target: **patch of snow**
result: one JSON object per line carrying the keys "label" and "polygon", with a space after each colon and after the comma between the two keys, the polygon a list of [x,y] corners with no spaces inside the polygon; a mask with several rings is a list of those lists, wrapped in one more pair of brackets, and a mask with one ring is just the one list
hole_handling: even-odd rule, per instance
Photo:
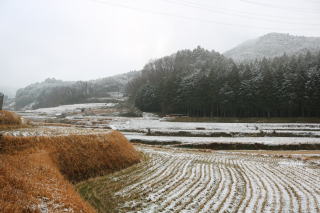
{"label": "patch of snow", "polygon": [[302,137],[189,137],[167,136],[150,136],[139,134],[130,134],[124,133],[126,137],[130,140],[139,140],[153,142],[180,142],[186,144],[198,144],[221,143],[232,143],[253,144],[258,143],[268,145],[274,145],[297,144],[320,144],[320,138]]}
{"label": "patch of snow", "polygon": [[30,113],[38,113],[55,114],[59,114],[69,112],[77,111],[81,111],[81,109],[100,108],[108,107],[112,107],[116,105],[115,103],[84,103],[86,104],[81,104],[63,105],[55,107],[46,108],[42,108],[34,110],[28,110],[25,112]]}

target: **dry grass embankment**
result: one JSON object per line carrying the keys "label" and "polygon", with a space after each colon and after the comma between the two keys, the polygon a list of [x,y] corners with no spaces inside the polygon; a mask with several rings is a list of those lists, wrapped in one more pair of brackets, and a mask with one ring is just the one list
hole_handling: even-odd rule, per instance
{"label": "dry grass embankment", "polygon": [[19,128],[26,126],[28,125],[23,124],[22,120],[20,116],[13,112],[2,110],[0,110],[0,130],[4,130],[8,129]]}
{"label": "dry grass embankment", "polygon": [[139,162],[140,155],[121,133],[117,132],[113,132],[106,135],[79,135],[48,137],[24,137],[2,136],[0,140],[0,212],[39,212],[47,210],[50,212],[94,212],[94,209],[81,199],[69,181],[76,182],[92,177],[109,173],[129,166]]}

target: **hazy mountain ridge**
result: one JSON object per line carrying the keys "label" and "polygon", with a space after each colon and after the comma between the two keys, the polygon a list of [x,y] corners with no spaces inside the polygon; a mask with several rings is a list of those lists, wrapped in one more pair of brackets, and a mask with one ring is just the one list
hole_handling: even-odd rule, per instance
{"label": "hazy mountain ridge", "polygon": [[136,76],[138,72],[133,71],[127,73],[99,79],[95,80],[85,81],[66,81],[58,80],[53,78],[49,78],[42,82],[29,85],[27,87],[19,89],[16,94],[15,103],[16,101],[16,109],[30,108],[34,109],[44,107],[51,107],[66,104],[71,104],[85,102],[99,101],[99,98],[103,98],[112,96],[112,93],[123,93],[128,82],[132,80]]}
{"label": "hazy mountain ridge", "polygon": [[250,61],[257,59],[267,58],[271,58],[283,55],[284,54],[290,55],[303,54],[308,51],[315,52],[320,50],[320,37],[316,37],[294,36],[289,34],[275,33],[270,33],[260,37],[256,39],[250,40],[243,43],[230,50],[229,50],[222,54],[232,59],[237,62]]}

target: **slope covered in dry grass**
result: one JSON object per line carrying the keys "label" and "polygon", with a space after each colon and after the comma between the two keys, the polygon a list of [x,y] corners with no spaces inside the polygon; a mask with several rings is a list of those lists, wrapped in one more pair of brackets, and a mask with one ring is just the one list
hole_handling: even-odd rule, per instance
{"label": "slope covered in dry grass", "polygon": [[39,212],[47,210],[50,212],[95,212],[92,208],[80,198],[69,181],[76,182],[92,177],[109,173],[129,166],[140,161],[140,155],[121,133],[114,132],[105,135],[79,135],[48,137],[24,137],[2,136],[0,140],[0,212]]}
{"label": "slope covered in dry grass", "polygon": [[2,110],[0,110],[0,130],[3,129],[5,129],[19,127],[22,125],[22,121],[21,117],[16,114],[16,113],[8,111]]}

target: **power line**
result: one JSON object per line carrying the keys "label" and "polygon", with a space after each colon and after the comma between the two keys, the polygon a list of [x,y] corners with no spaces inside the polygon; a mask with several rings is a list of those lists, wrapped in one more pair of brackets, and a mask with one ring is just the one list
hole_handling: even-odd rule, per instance
{"label": "power line", "polygon": [[[263,14],[259,14],[250,12],[241,11],[239,10],[229,9],[228,7],[227,11],[231,12],[240,13],[238,14],[243,14],[251,16],[256,16],[261,17],[262,15]],[[175,0],[179,2],[187,3],[195,5],[201,6],[201,4],[198,4],[198,2],[196,2],[188,0]],[[294,17],[282,16],[278,16],[280,15],[274,16],[275,15],[269,16],[271,15],[266,15],[263,17],[271,17],[279,19],[279,18],[283,18],[289,20],[287,19],[291,19]],[[203,7],[207,8],[211,6],[206,4],[207,5],[202,4]],[[314,14],[309,14],[308,12],[308,15],[319,15],[318,13]],[[225,8],[221,8],[220,10],[225,10]],[[308,1],[313,1],[311,0],[310,0]],[[320,2],[318,2],[316,3],[320,3]],[[168,1],[170,0],[166,0]]]}
{"label": "power line", "polygon": [[[287,5],[284,7],[279,7],[279,5],[276,5],[262,2],[258,2],[251,0],[239,0],[241,1],[250,4],[259,6],[268,7],[270,8],[284,10],[288,11],[288,9],[293,10],[296,12],[307,14],[313,13],[318,15],[320,13],[306,8],[302,8],[292,7]],[[283,6],[282,4],[281,6]]]}
{"label": "power line", "polygon": [[[173,4],[180,5],[201,10],[204,10],[209,12],[216,13],[229,16],[236,16],[252,20],[253,17],[258,18],[258,19],[273,23],[278,23],[280,22],[279,20],[267,18],[255,15],[249,14],[251,15],[245,15],[233,12],[230,12],[226,10],[220,9],[220,11],[216,9],[213,9],[209,7],[204,7],[204,5],[195,4],[195,3],[188,1],[180,1],[164,0],[160,0],[162,1]],[[299,25],[297,24],[304,25],[305,27],[306,23],[299,22],[301,23],[294,22],[282,21],[281,19],[281,23],[288,24]],[[320,25],[318,24],[311,24],[309,23],[306,25],[316,27],[320,27]]]}
{"label": "power line", "polygon": [[[194,17],[184,16],[166,12],[158,11],[142,8],[137,7],[133,7],[129,5],[122,4],[110,2],[109,1],[95,0],[91,0],[91,1],[106,5],[133,10],[145,13],[153,14],[154,15],[160,15],[164,16],[173,17],[181,19],[195,21],[203,23],[208,23],[221,25],[231,27],[236,27],[247,28],[252,29],[253,28],[269,30],[276,30],[275,28],[271,27],[266,27],[247,25],[239,24],[235,24],[206,19],[198,18]],[[292,28],[282,29],[279,28],[278,30],[297,30]],[[306,28],[303,29],[307,30],[311,30],[312,29]]]}

